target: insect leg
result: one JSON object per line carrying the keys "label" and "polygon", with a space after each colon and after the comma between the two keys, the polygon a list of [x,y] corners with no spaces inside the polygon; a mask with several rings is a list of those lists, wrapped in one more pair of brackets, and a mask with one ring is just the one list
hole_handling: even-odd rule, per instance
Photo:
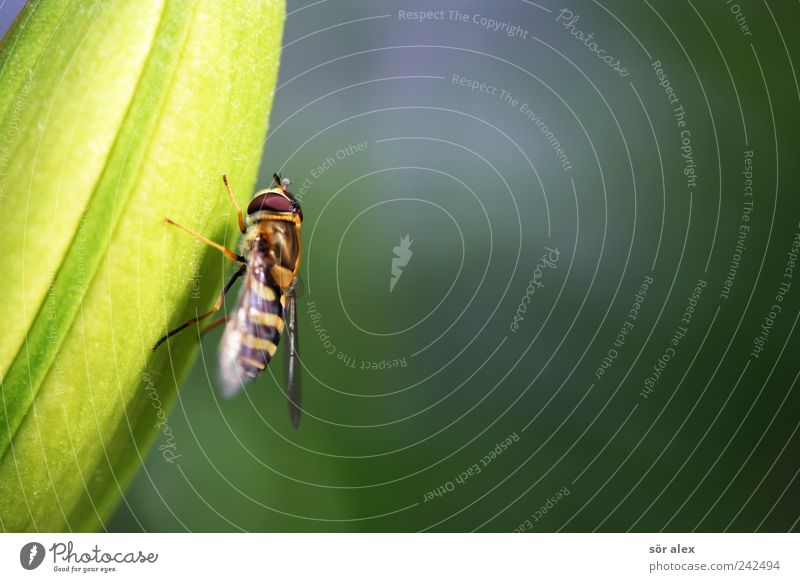
{"label": "insect leg", "polygon": [[151,350],[154,351],[170,337],[185,329],[194,323],[210,316],[217,312],[221,307],[225,296],[237,279],[245,273],[246,269],[246,265],[242,265],[230,278],[220,293],[214,305],[212,310],[188,320],[179,326],[169,332],[164,336],[158,340]]}
{"label": "insect leg", "polygon": [[169,224],[178,228],[184,231],[198,240],[222,252],[226,257],[235,262],[241,263],[245,263],[245,258],[232,252],[223,246],[194,231],[175,222],[168,218],[164,220]]}
{"label": "insect leg", "polygon": [[235,199],[233,195],[226,175],[223,173],[222,178],[227,191],[228,196],[231,202],[237,210],[238,221],[240,230],[242,233],[246,233],[246,227],[243,218],[243,214],[241,209]]}
{"label": "insect leg", "polygon": [[209,322],[210,323],[200,330],[200,334],[202,335],[208,332],[222,324],[226,323],[232,318],[229,316],[221,316]]}

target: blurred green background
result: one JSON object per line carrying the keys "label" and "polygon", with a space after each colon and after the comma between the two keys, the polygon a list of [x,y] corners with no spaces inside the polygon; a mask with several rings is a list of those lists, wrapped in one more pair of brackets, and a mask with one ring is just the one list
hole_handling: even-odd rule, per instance
{"label": "blurred green background", "polygon": [[[211,332],[169,418],[175,442],[158,439],[108,527],[108,531],[716,531],[797,531],[800,508],[797,365],[800,279],[791,277],[792,245],[800,232],[798,185],[798,40],[793,31],[800,9],[791,2],[572,2],[567,9],[551,2],[323,2],[289,2],[279,84],[261,171],[264,187],[275,170],[290,177],[304,210],[303,294],[299,301],[305,411],[299,431],[289,425],[280,361],[241,395],[225,401],[215,393],[219,331]],[[393,250],[407,234],[412,241],[409,259],[391,292]],[[746,152],[752,152],[752,197],[745,189]],[[607,54],[628,70],[623,76],[599,58]],[[653,62],[659,61],[675,97],[669,96]],[[430,20],[413,20],[409,11],[437,11]],[[227,266],[220,262],[219,279],[199,281],[217,288]],[[705,283],[699,298],[689,301],[699,280]],[[674,108],[682,106],[685,126],[679,127]],[[759,354],[752,353],[760,333],[766,339]]]}

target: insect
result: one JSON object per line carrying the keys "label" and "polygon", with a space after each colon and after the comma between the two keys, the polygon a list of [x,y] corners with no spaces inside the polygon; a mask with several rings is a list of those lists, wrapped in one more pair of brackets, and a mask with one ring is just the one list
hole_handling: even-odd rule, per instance
{"label": "insect", "polygon": [[230,397],[262,373],[275,353],[282,333],[286,327],[288,351],[284,360],[290,418],[295,429],[299,426],[301,408],[297,325],[296,286],[301,254],[300,229],[303,217],[299,202],[288,190],[289,181],[274,173],[275,187],[256,192],[248,205],[246,218],[234,198],[226,176],[222,176],[228,196],[238,213],[238,222],[242,237],[238,254],[167,218],[166,222],[218,250],[239,266],[224,286],[211,310],[187,321],[167,333],[153,347],[153,352],[170,337],[219,311],[226,295],[240,276],[244,278],[233,314],[215,319],[202,331],[207,331],[223,323],[227,324],[219,351],[221,393]]}

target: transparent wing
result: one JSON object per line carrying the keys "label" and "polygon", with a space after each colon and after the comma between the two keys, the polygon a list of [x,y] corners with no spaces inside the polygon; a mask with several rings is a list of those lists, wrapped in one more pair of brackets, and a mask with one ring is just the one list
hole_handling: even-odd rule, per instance
{"label": "transparent wing", "polygon": [[295,281],[284,291],[286,297],[285,314],[287,337],[287,345],[284,359],[286,372],[287,397],[289,402],[289,411],[292,424],[295,429],[299,427],[301,412],[301,387],[298,335]]}
{"label": "transparent wing", "polygon": [[295,293],[296,298],[302,298],[305,293],[305,285],[302,276],[298,273],[294,281],[294,285]]}
{"label": "transparent wing", "polygon": [[239,291],[237,298],[236,305],[227,320],[221,342],[219,346],[218,393],[225,398],[231,398],[243,389],[247,379],[243,377],[237,362],[237,358],[240,353],[242,342],[241,338],[246,330],[243,326],[246,320],[244,306],[250,285],[251,272],[247,271],[244,282]]}

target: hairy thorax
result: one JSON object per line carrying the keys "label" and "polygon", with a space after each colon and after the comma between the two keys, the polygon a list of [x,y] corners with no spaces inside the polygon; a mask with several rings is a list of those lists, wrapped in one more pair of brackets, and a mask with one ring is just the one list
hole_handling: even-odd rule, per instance
{"label": "hairy thorax", "polygon": [[271,265],[270,274],[282,289],[289,286],[296,275],[299,268],[301,249],[299,231],[299,223],[294,215],[260,212],[248,217],[250,225],[241,242],[240,253],[246,257],[255,252],[262,256],[267,264]]}

